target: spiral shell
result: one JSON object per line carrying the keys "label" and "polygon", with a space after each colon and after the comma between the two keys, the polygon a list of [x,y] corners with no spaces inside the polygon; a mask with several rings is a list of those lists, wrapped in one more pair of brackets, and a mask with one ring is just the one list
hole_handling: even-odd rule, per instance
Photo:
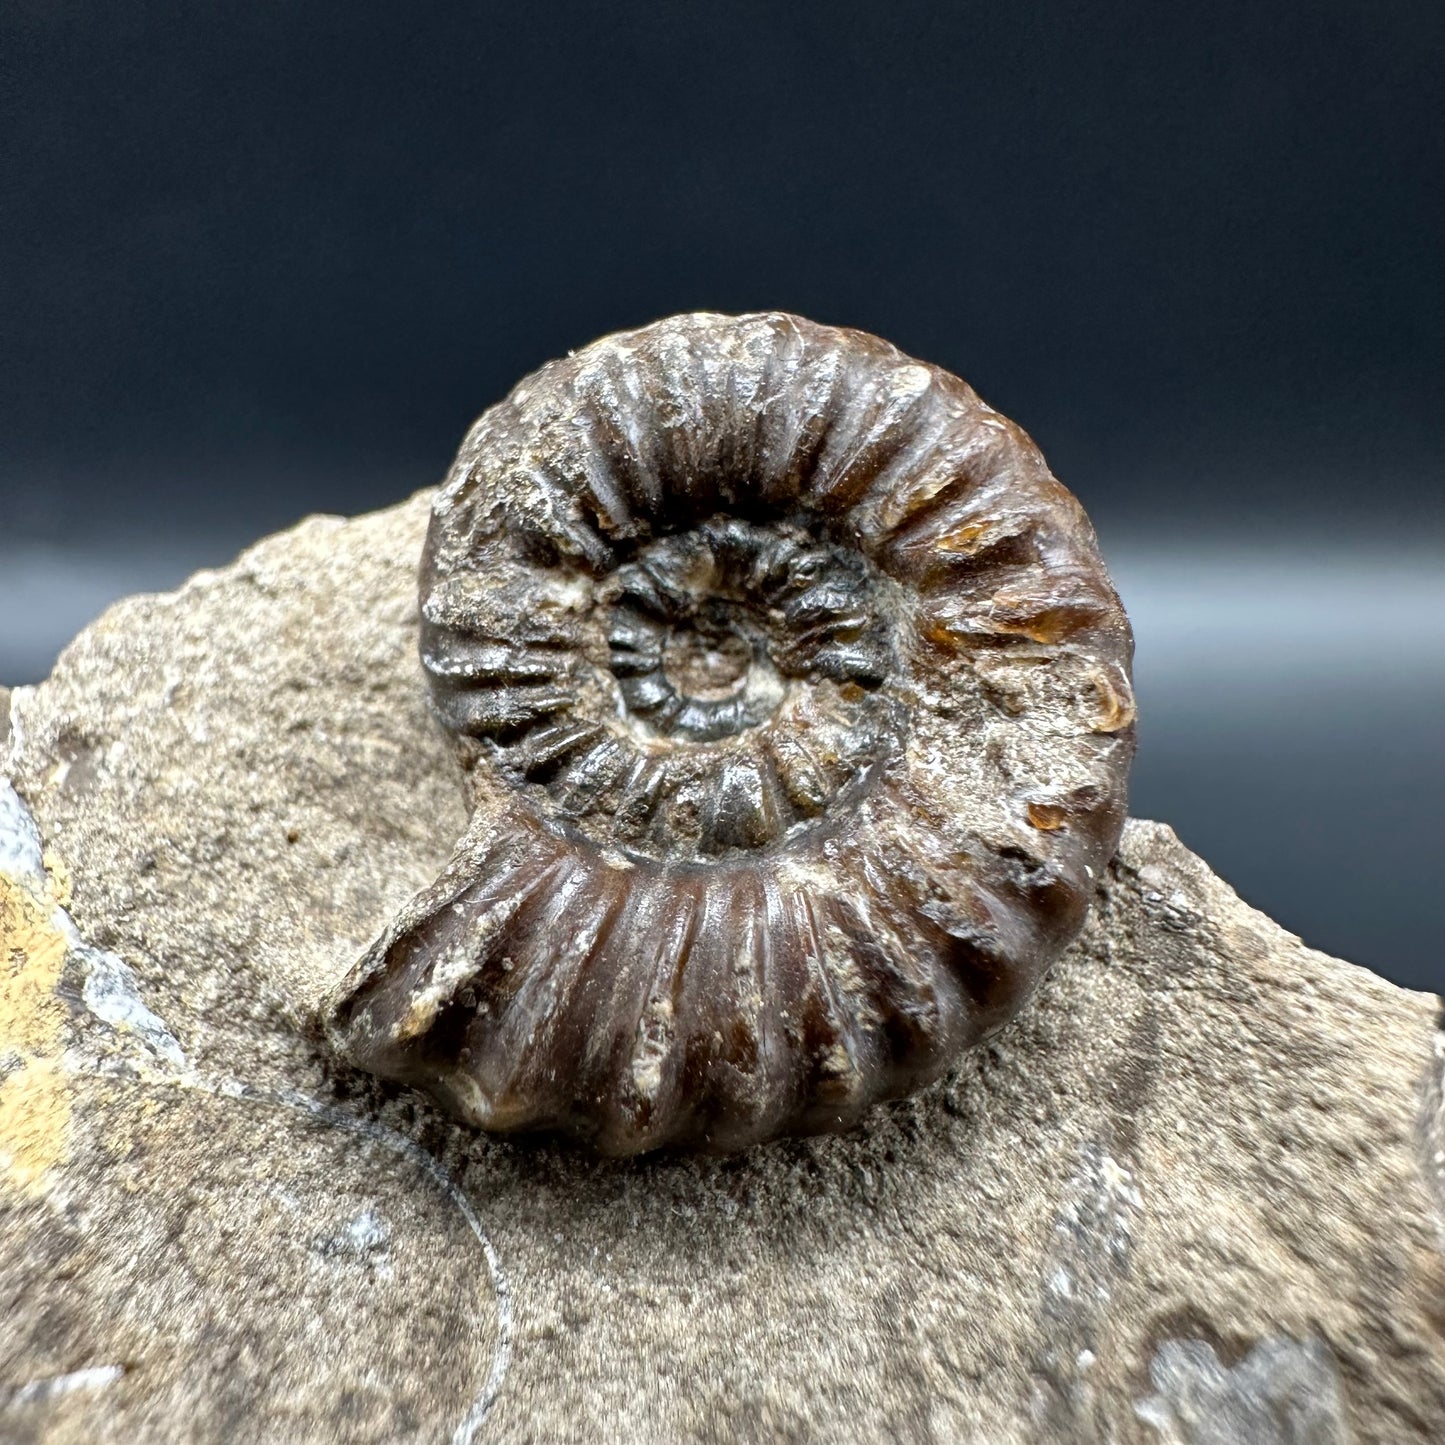
{"label": "spiral shell", "polygon": [[691,314],[607,338],[538,370],[475,423],[435,504],[421,572],[421,653],[438,716],[460,739],[475,811],[444,873],[401,912],[346,978],[327,1022],[337,1048],[368,1071],[426,1088],[463,1119],[490,1130],[561,1129],[612,1155],[682,1144],[722,1152],[778,1135],[844,1128],[872,1105],[922,1086],[1012,1016],[1083,921],[1095,880],[1119,841],[1132,748],[1131,634],[1083,511],[1024,434],[954,377],[868,335],[784,316]]}

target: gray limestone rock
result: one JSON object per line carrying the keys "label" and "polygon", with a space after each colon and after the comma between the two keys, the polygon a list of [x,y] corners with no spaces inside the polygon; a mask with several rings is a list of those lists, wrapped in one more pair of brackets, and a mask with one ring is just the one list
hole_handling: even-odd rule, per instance
{"label": "gray limestone rock", "polygon": [[0,1438],[7,1440],[874,1440],[1012,1442],[1424,1441],[1445,1438],[1445,1325],[1439,1003],[1315,952],[1245,905],[1162,825],[1132,821],[1085,930],[1023,1015],[941,1084],[841,1136],[779,1142],[737,1157],[600,1162],[545,1142],[506,1143],[468,1132],[413,1095],[340,1068],[315,1037],[314,1006],[396,907],[433,877],[465,823],[462,783],[449,741],[428,715],[416,654],[415,572],[429,501],[424,495],[378,516],[310,521],[167,596],[127,599],[73,642],[49,679],[0,712],[0,1187]]}

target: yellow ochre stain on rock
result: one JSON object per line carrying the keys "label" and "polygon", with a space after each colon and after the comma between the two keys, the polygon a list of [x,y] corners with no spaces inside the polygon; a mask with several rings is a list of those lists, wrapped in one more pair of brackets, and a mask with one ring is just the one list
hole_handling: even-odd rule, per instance
{"label": "yellow ochre stain on rock", "polygon": [[65,1160],[71,1108],[70,1096],[58,1059],[66,1011],[56,994],[67,950],[65,938],[53,920],[55,904],[51,897],[37,897],[21,882],[0,873],[0,1056],[19,1054],[22,1062],[0,1081],[0,1178],[27,1192],[40,1192],[48,1171]]}
{"label": "yellow ochre stain on rock", "polygon": [[69,1090],[59,1063],[53,1058],[34,1058],[8,1075],[0,1086],[0,1158],[12,1183],[24,1192],[39,1193],[50,1170],[65,1161],[71,1106]]}

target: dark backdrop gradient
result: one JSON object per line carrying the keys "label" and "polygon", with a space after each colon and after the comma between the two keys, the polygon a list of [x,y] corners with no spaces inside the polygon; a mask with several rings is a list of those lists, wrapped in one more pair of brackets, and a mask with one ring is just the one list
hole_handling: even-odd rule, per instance
{"label": "dark backdrop gradient", "polygon": [[1436,0],[1160,3],[540,3],[123,4],[9,0],[0,29],[0,682],[35,681],[70,633],[119,592],[167,585],[310,511],[379,507],[440,476],[469,420],[527,369],[600,333],[687,308],[782,308],[872,330],[959,373],[1030,430],[1093,515],[1138,631],[1143,730],[1133,809],[1169,821],[1249,898],[1315,943],[1415,985],[1445,986],[1440,718],[1445,696],[1445,553],[1438,496],[1445,460],[1445,7]]}

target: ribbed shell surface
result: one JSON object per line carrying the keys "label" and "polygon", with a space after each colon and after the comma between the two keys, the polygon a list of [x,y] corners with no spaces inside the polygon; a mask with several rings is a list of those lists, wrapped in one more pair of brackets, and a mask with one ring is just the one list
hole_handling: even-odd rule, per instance
{"label": "ribbed shell surface", "polygon": [[370,1071],[428,1089],[461,1117],[490,1130],[558,1129],[614,1155],[678,1144],[721,1152],[780,1134],[845,1128],[872,1105],[924,1085],[1013,1015],[1078,928],[1122,827],[1133,732],[1130,631],[1083,512],[1023,432],[952,376],[867,335],[777,315],[684,315],[602,340],[531,375],[477,421],[436,499],[421,572],[421,654],[438,716],[457,735],[474,805],[470,827],[441,877],[406,907],[356,965],[334,1002],[328,1031],[343,1054]]}

